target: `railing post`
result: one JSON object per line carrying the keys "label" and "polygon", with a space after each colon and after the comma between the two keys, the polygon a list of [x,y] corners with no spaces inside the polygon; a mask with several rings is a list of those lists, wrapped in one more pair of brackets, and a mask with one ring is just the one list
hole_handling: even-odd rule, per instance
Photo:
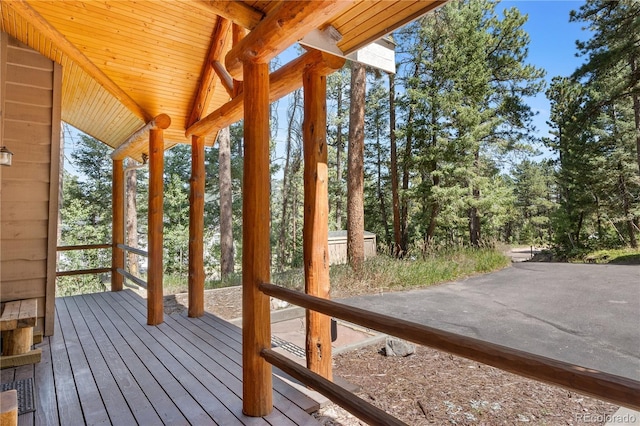
{"label": "railing post", "polygon": [[247,61],[243,65],[244,83],[244,97],[251,102],[245,102],[244,141],[243,210],[243,245],[242,264],[243,306],[243,412],[250,416],[263,416],[272,412],[272,376],[271,365],[261,357],[261,350],[271,346],[270,309],[269,298],[259,290],[259,284],[270,281],[270,170],[269,147],[269,66],[265,63],[254,63]]}
{"label": "railing post", "polygon": [[147,325],[156,325],[163,322],[163,187],[164,151],[163,130],[159,128],[152,128],[149,134],[149,165],[148,228],[148,248],[147,305]]}
{"label": "railing post", "polygon": [[204,221],[204,201],[205,179],[204,137],[192,136],[192,144],[191,148],[192,154],[192,171],[190,181],[189,240],[189,266],[188,289],[188,317],[201,317],[204,313],[204,260],[203,243]]}
{"label": "railing post", "polygon": [[124,177],[123,160],[113,160],[112,187],[112,254],[111,277],[111,291],[119,291],[123,289],[123,276],[117,272],[117,268],[124,269],[124,251],[117,246],[124,243]]}
{"label": "railing post", "polygon": [[[328,299],[330,290],[329,275],[328,232],[328,176],[326,130],[326,77],[313,69],[305,72],[303,76],[304,98],[303,142],[304,154],[304,213],[303,248],[305,279],[305,290],[307,294]],[[320,313],[306,309],[306,350],[307,368],[327,379],[332,380],[331,337],[331,318]]]}

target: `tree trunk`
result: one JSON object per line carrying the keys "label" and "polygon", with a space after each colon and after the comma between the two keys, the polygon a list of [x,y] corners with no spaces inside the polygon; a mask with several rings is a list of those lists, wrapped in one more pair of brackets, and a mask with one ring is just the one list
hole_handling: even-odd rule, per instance
{"label": "tree trunk", "polygon": [[[636,152],[638,168],[638,172],[640,175],[640,96],[637,92],[632,95],[633,105],[636,140]],[[630,62],[632,75],[638,74],[636,58],[632,58]]]}
{"label": "tree trunk", "polygon": [[[377,160],[377,194],[380,206],[381,219],[385,233],[385,237],[387,243],[391,241],[391,239],[388,221],[388,215],[385,200],[385,195],[383,191],[382,184],[382,150],[380,130],[379,126],[376,130]],[[376,121],[379,122],[380,118],[381,117],[377,117]]]}
{"label": "tree trunk", "polygon": [[637,241],[635,234],[635,225],[632,218],[630,216],[630,207],[629,192],[628,194],[626,183],[623,175],[621,174],[619,177],[619,185],[623,202],[623,211],[626,221],[627,226],[627,230],[631,247],[635,248],[639,247]]}
{"label": "tree trunk", "polygon": [[351,75],[351,95],[348,151],[347,214],[347,250],[349,262],[352,268],[357,271],[362,269],[364,262],[364,213],[363,198],[364,178],[363,174],[364,164],[364,115],[366,84],[366,67],[353,61]]}
{"label": "tree trunk", "polygon": [[[403,255],[407,253],[409,241],[408,232],[408,195],[410,172],[412,163],[413,121],[415,113],[415,107],[413,103],[410,103],[407,120],[406,139],[405,149],[403,161],[403,175],[402,184],[403,196],[401,201],[400,216],[401,240],[401,251]],[[419,76],[419,63],[415,63],[415,66],[413,76],[416,80]]]}
{"label": "tree trunk", "polygon": [[576,237],[576,246],[580,247],[581,242],[580,244],[581,233],[584,217],[584,212],[581,211],[580,213],[578,222],[575,235]]}
{"label": "tree trunk", "polygon": [[395,75],[390,73],[389,76],[389,97],[390,119],[390,168],[389,172],[391,179],[392,202],[393,216],[393,224],[394,236],[393,253],[396,257],[400,255],[401,243],[400,220],[399,198],[398,189],[397,145],[395,131],[396,124],[395,111]]}
{"label": "tree trunk", "polygon": [[[426,234],[426,241],[429,245],[433,239],[437,223],[437,217],[439,213],[440,208],[439,203],[434,200],[431,203],[431,209],[429,223]],[[433,186],[438,186],[440,181],[440,177],[436,175],[433,178]],[[435,166],[433,166],[433,170],[435,170]]]}
{"label": "tree trunk", "polygon": [[[480,234],[480,218],[478,214],[478,210],[475,205],[470,208],[469,213],[469,222],[470,240],[470,244],[474,247],[479,247],[481,235]],[[472,190],[473,202],[477,202],[480,198],[480,190],[474,182]],[[477,149],[474,155],[474,168],[477,174],[479,174],[479,152]]]}
{"label": "tree trunk", "polygon": [[[137,205],[136,201],[137,193],[137,173],[135,169],[127,170],[125,178],[125,188],[126,193],[125,206],[126,215],[125,219],[126,233],[126,245],[138,249],[137,211]],[[139,266],[138,255],[131,252],[127,252],[127,263],[129,272],[135,276],[139,276]],[[127,162],[127,167],[132,167],[138,164],[135,160],[129,159]]]}
{"label": "tree trunk", "polygon": [[289,112],[286,143],[285,156],[285,162],[283,170],[282,197],[282,203],[280,229],[278,241],[278,269],[283,270],[285,265],[290,262],[287,253],[287,236],[291,235],[289,226],[289,207],[291,203],[291,181],[296,168],[292,166],[291,161],[295,122],[296,113],[299,107],[301,94],[300,90],[295,90],[293,98],[293,103]]}
{"label": "tree trunk", "polygon": [[219,148],[219,170],[220,214],[220,254],[221,278],[225,279],[234,272],[234,257],[233,234],[232,217],[233,213],[232,208],[231,158],[230,157],[231,152],[230,129],[228,127],[220,130],[218,138]]}
{"label": "tree trunk", "polygon": [[341,114],[343,106],[343,101],[342,97],[343,91],[342,85],[340,85],[337,100],[337,113],[339,118],[336,130],[337,131],[336,140],[336,179],[338,183],[336,197],[336,205],[335,209],[336,223],[336,230],[342,230],[343,200],[342,182],[343,176],[343,166],[342,166],[344,147]]}

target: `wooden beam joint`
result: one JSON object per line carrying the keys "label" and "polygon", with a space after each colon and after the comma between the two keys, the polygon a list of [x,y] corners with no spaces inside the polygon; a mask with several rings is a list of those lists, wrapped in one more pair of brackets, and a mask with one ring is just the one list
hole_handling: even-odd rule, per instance
{"label": "wooden beam joint", "polygon": [[[301,87],[304,72],[314,71],[321,75],[327,75],[342,67],[346,61],[346,59],[316,50],[311,50],[281,67],[269,76],[269,102],[273,102]],[[207,136],[243,118],[244,94],[240,94],[210,114],[188,128],[185,133],[186,137],[196,136]]]}
{"label": "wooden beam joint", "polygon": [[313,29],[318,27],[352,3],[352,1],[338,0],[307,0],[292,2],[282,2],[254,28],[251,32],[229,51],[225,59],[226,69],[235,80],[242,80],[242,63],[246,61],[257,63],[267,63],[276,56],[297,41]]}
{"label": "wooden beam joint", "polygon": [[118,148],[113,151],[111,155],[112,160],[123,160],[142,145],[148,141],[142,136],[144,136],[153,129],[158,129],[163,130],[169,128],[171,123],[171,118],[166,114],[160,114],[148,122],[143,126],[134,132],[118,146]]}

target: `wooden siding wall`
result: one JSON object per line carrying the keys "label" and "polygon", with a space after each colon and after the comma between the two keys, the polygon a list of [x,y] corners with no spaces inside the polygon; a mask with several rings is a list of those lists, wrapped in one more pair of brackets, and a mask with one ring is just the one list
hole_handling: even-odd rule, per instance
{"label": "wooden siding wall", "polygon": [[[346,231],[344,236],[334,237],[330,237],[328,243],[328,248],[330,265],[339,265],[348,263],[347,250],[347,242]],[[377,256],[377,248],[376,235],[371,233],[365,232],[364,239],[364,251],[365,259]]]}
{"label": "wooden siding wall", "polygon": [[0,104],[2,120],[0,124],[1,145],[5,145],[14,153],[13,166],[0,169],[0,301],[7,301],[28,298],[37,298],[39,319],[37,329],[44,329],[46,335],[53,334],[53,315],[54,311],[59,168],[61,67],[50,60],[2,32],[0,48]]}

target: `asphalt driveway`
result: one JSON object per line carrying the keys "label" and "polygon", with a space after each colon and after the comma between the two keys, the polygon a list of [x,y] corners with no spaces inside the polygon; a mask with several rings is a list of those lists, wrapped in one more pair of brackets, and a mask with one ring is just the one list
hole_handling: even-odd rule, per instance
{"label": "asphalt driveway", "polygon": [[446,330],[618,375],[640,380],[640,265],[595,265],[552,263],[515,263],[510,267],[498,272],[424,289],[345,299],[340,301],[356,306]]}

